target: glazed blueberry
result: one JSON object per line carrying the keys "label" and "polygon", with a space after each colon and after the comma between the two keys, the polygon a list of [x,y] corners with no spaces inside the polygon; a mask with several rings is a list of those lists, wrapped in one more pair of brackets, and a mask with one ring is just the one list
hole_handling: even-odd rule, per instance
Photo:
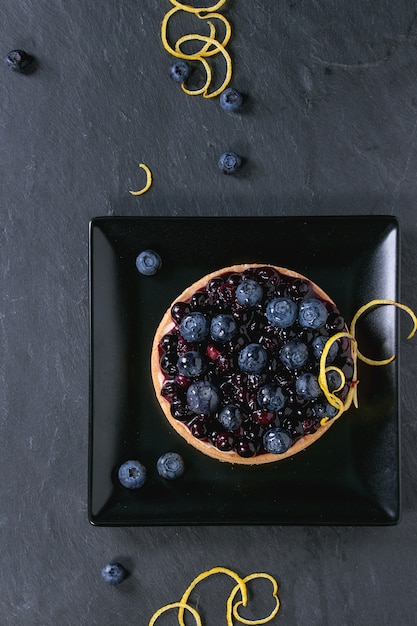
{"label": "glazed blueberry", "polygon": [[168,452],[159,457],[157,464],[157,470],[159,475],[164,478],[169,480],[173,480],[178,478],[184,473],[185,469],[184,462],[182,458],[178,453],[172,452]]}
{"label": "glazed blueberry", "polygon": [[196,351],[189,351],[180,355],[177,362],[177,368],[179,373],[187,377],[194,377],[199,376],[202,372],[204,368],[203,360],[200,354]]}
{"label": "glazed blueberry", "polygon": [[7,54],[4,60],[5,63],[8,68],[15,72],[20,72],[25,70],[33,61],[33,57],[32,57],[22,50],[13,50]]}
{"label": "glazed blueberry", "polygon": [[240,92],[233,88],[227,88],[221,93],[220,98],[220,106],[225,110],[230,112],[234,112],[240,109],[243,103],[243,97]]}
{"label": "glazed blueberry", "polygon": [[143,486],[146,480],[147,473],[146,469],[139,461],[135,460],[128,460],[122,464],[119,468],[118,473],[118,478],[121,484],[125,487],[129,489],[137,489]]}
{"label": "glazed blueberry", "polygon": [[113,585],[117,585],[121,583],[127,577],[127,573],[124,567],[119,563],[107,563],[103,568],[101,572],[101,576],[106,583]]}
{"label": "glazed blueberry", "polygon": [[279,386],[272,383],[263,386],[259,391],[257,397],[259,405],[264,409],[268,409],[270,411],[278,411],[282,409],[285,403],[286,399]]}
{"label": "glazed blueberry", "polygon": [[138,255],[136,259],[136,267],[140,273],[146,276],[153,276],[158,272],[161,267],[162,263],[160,256],[155,252],[151,250],[145,250]]}
{"label": "glazed blueberry", "polygon": [[280,351],[279,355],[282,362],[286,367],[292,370],[301,368],[307,363],[308,359],[308,349],[306,345],[302,342],[297,340],[291,340],[284,344]]}
{"label": "glazed blueberry", "polygon": [[317,377],[310,373],[305,373],[299,377],[296,381],[296,392],[299,397],[305,400],[312,400],[318,398],[322,393],[321,389],[318,383]]}
{"label": "glazed blueberry", "polygon": [[259,343],[251,343],[243,348],[238,355],[238,364],[241,370],[249,374],[259,374],[263,372],[267,365],[267,352]]}
{"label": "glazed blueberry", "polygon": [[190,66],[183,60],[176,60],[170,67],[170,77],[176,82],[183,83],[189,77],[190,73]]}
{"label": "glazed blueberry", "polygon": [[336,370],[332,369],[327,372],[326,376],[327,384],[329,391],[333,391],[338,390],[343,386],[343,382],[341,374]]}
{"label": "glazed blueberry", "polygon": [[183,338],[188,342],[199,342],[205,339],[209,332],[208,322],[202,313],[198,312],[192,312],[183,317],[180,324],[180,332]]}
{"label": "glazed blueberry", "polygon": [[326,307],[321,301],[315,298],[312,298],[301,302],[299,309],[298,321],[303,328],[314,329],[319,328],[325,324],[327,320],[328,314]]}
{"label": "glazed blueberry", "polygon": [[189,408],[193,413],[205,415],[211,414],[216,412],[219,406],[220,400],[219,393],[216,387],[208,381],[198,381],[191,384],[187,391],[187,403]]}
{"label": "glazed blueberry", "polygon": [[337,409],[326,402],[327,403],[315,403],[312,408],[316,417],[321,420],[326,417],[331,418],[335,417],[337,413]]}
{"label": "glazed blueberry", "polygon": [[218,419],[221,424],[223,425],[226,430],[231,431],[238,429],[241,425],[243,420],[243,416],[240,409],[237,405],[232,404],[228,404],[220,411]]}
{"label": "glazed blueberry", "polygon": [[290,447],[292,442],[291,438],[287,432],[280,427],[276,427],[269,430],[264,434],[263,440],[263,444],[266,451],[273,454],[282,454],[287,451]]}
{"label": "glazed blueberry", "polygon": [[230,341],[237,332],[237,325],[235,319],[231,315],[225,314],[219,314],[214,317],[211,322],[210,329],[210,334],[213,340],[218,341],[222,343]]}
{"label": "glazed blueberry", "polygon": [[278,297],[268,302],[266,309],[266,316],[269,322],[274,326],[280,328],[286,328],[292,326],[297,317],[298,307],[291,299],[283,297]]}
{"label": "glazed blueberry", "polygon": [[237,285],[236,294],[236,298],[240,304],[252,307],[258,304],[261,300],[263,296],[263,290],[260,284],[254,280],[250,279],[245,279]]}
{"label": "glazed blueberry", "polygon": [[[318,336],[311,343],[313,351],[314,356],[318,359],[320,359],[325,345],[329,339],[329,337],[323,336]],[[338,351],[338,346],[336,341],[330,345],[326,361],[330,362],[334,360],[337,355]]]}
{"label": "glazed blueberry", "polygon": [[240,170],[242,163],[241,157],[236,154],[232,152],[224,152],[220,157],[218,162],[218,166],[221,171],[225,174],[231,175],[236,173]]}

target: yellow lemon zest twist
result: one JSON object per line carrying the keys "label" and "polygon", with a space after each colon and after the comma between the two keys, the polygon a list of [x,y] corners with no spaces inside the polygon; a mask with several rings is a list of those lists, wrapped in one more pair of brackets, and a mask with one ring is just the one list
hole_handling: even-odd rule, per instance
{"label": "yellow lemon zest twist", "polygon": [[[178,622],[179,626],[185,626],[184,617],[185,610],[188,610],[194,617],[196,626],[202,626],[201,615],[192,607],[188,603],[191,593],[200,582],[209,577],[216,574],[224,574],[229,576],[237,583],[227,599],[226,608],[226,618],[227,626],[233,626],[233,618],[243,624],[254,626],[265,624],[273,619],[278,612],[280,606],[280,602],[278,596],[278,583],[270,574],[264,573],[253,573],[242,579],[237,573],[230,569],[222,567],[215,567],[211,569],[203,572],[194,579],[184,593],[180,601],[168,604],[164,606],[155,612],[150,621],[148,626],[153,626],[161,615],[167,611],[173,609],[178,609]],[[246,607],[248,602],[247,587],[247,583],[258,578],[268,579],[272,584],[273,589],[272,596],[275,600],[275,605],[269,616],[256,620],[249,620],[244,618],[239,614],[238,609],[241,606]],[[239,591],[242,598],[238,601],[234,602],[236,596]]]}
{"label": "yellow lemon zest twist", "polygon": [[151,171],[147,165],[143,163],[140,163],[138,167],[143,168],[146,174],[146,181],[145,186],[141,189],[137,191],[131,191],[130,189],[129,193],[134,196],[138,196],[143,194],[147,191],[148,191],[152,184],[152,175]]}

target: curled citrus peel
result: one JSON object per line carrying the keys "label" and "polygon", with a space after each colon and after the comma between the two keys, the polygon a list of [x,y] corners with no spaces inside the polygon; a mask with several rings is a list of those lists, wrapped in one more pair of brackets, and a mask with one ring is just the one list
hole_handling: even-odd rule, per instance
{"label": "curled citrus peel", "polygon": [[[224,574],[229,576],[237,583],[227,599],[226,608],[226,620],[227,626],[233,626],[233,619],[243,624],[251,626],[256,626],[267,623],[273,619],[278,612],[280,606],[280,602],[278,596],[278,583],[270,574],[264,573],[253,573],[242,579],[237,573],[230,569],[222,567],[215,567],[211,569],[203,572],[196,577],[185,591],[180,601],[168,604],[164,606],[154,613],[150,621],[148,626],[153,626],[161,615],[171,609],[178,609],[178,622],[179,626],[185,626],[184,618],[184,614],[187,609],[194,617],[196,626],[202,626],[201,617],[197,610],[188,604],[191,593],[200,582],[209,577],[216,574]],[[276,604],[271,612],[267,617],[256,620],[248,620],[240,615],[238,609],[242,606],[246,607],[248,602],[247,583],[253,580],[262,578],[269,580],[272,584],[273,589],[272,594]],[[241,599],[234,603],[235,597],[240,591]]]}
{"label": "curled citrus peel", "polygon": [[143,168],[146,174],[146,181],[145,186],[141,189],[137,191],[131,191],[130,189],[129,193],[134,196],[138,196],[143,194],[147,191],[148,191],[152,184],[152,175],[151,171],[147,165],[143,163],[140,163],[138,167]]}

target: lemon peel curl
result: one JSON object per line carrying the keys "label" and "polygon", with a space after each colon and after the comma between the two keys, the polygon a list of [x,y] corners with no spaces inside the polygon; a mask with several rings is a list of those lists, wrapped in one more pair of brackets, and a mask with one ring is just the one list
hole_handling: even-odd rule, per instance
{"label": "lemon peel curl", "polygon": [[146,182],[143,188],[137,191],[134,191],[130,190],[129,193],[134,196],[138,196],[143,194],[147,191],[148,191],[152,184],[153,180],[152,173],[148,166],[144,163],[140,163],[138,167],[143,168],[146,174]]}

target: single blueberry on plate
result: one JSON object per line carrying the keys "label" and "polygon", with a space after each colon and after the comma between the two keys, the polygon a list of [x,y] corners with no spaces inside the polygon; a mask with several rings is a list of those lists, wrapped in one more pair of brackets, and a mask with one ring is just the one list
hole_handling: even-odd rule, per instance
{"label": "single blueberry on plate", "polygon": [[226,430],[231,431],[238,429],[241,425],[243,420],[243,416],[240,408],[236,405],[232,404],[228,404],[220,411],[218,419],[221,424],[223,425]]}
{"label": "single blueberry on plate", "polygon": [[305,373],[299,377],[296,381],[296,392],[299,397],[306,400],[312,400],[317,398],[322,395],[322,391],[320,387],[318,382],[317,377],[310,373]]}
{"label": "single blueberry on plate", "polygon": [[180,324],[180,333],[185,340],[189,342],[201,342],[207,337],[209,330],[208,322],[203,314],[199,312],[191,312],[183,317]]}
{"label": "single blueberry on plate", "polygon": [[265,451],[274,454],[282,454],[286,452],[290,447],[292,442],[290,435],[286,431],[279,427],[277,427],[269,430],[265,433],[263,439],[263,443]]}
{"label": "single blueberry on plate", "polygon": [[283,345],[280,351],[279,355],[282,362],[288,369],[299,369],[307,363],[308,359],[308,349],[306,345],[302,342],[297,340],[291,340]]}
{"label": "single blueberry on plate", "polygon": [[192,412],[197,414],[208,415],[216,412],[219,406],[220,400],[219,393],[216,387],[208,381],[197,381],[189,386],[187,390],[187,403],[189,408]]}
{"label": "single blueberry on plate", "polygon": [[249,374],[259,374],[263,372],[267,365],[267,359],[268,359],[266,350],[259,343],[251,343],[243,348],[238,355],[238,364],[241,370]]}
{"label": "single blueberry on plate", "polygon": [[162,263],[161,257],[155,252],[151,250],[145,250],[138,255],[136,259],[136,267],[140,273],[146,276],[153,276],[158,272],[161,267]]}
{"label": "single blueberry on plate", "polygon": [[[327,341],[329,341],[329,337],[325,336],[317,336],[312,342],[312,347],[314,356],[318,359],[320,359]],[[338,351],[338,346],[336,341],[331,343],[327,356],[326,362],[331,362],[336,358]]]}
{"label": "single blueberry on plate", "polygon": [[236,299],[240,304],[252,307],[256,305],[261,301],[263,294],[263,290],[260,284],[254,280],[250,279],[246,279],[239,283],[236,289]]}
{"label": "single blueberry on plate", "polygon": [[157,470],[159,475],[164,478],[169,480],[173,480],[178,478],[185,472],[185,467],[183,459],[178,453],[172,452],[168,452],[159,457],[157,464]]}
{"label": "single blueberry on plate", "polygon": [[177,362],[177,368],[180,374],[190,378],[198,376],[201,374],[204,368],[204,363],[202,358],[198,351],[189,351],[180,355]]}
{"label": "single blueberry on plate", "polygon": [[326,402],[324,403],[317,402],[312,406],[315,416],[320,420],[327,417],[330,419],[336,416],[337,412],[337,409]]}
{"label": "single blueberry on plate", "polygon": [[220,98],[220,104],[221,108],[225,110],[230,112],[234,112],[238,110],[242,107],[243,101],[243,95],[237,90],[233,88],[227,88],[221,93]]}
{"label": "single blueberry on plate", "polygon": [[175,82],[182,83],[186,81],[190,74],[190,66],[183,60],[176,60],[170,67],[170,76]]}
{"label": "single blueberry on plate", "polygon": [[301,302],[299,309],[298,321],[303,328],[314,329],[319,328],[325,324],[328,316],[328,313],[325,305],[319,300],[315,298],[312,298]]}
{"label": "single blueberry on plate", "polygon": [[286,398],[281,389],[277,384],[270,383],[260,388],[257,396],[258,402],[262,409],[266,409],[270,411],[278,411],[282,409],[286,402]]}
{"label": "single blueberry on plate", "polygon": [[23,50],[14,50],[9,52],[5,58],[4,61],[7,67],[11,70],[15,72],[21,72],[25,70],[33,61],[33,57],[29,55]]}
{"label": "single blueberry on plate", "polygon": [[146,481],[147,472],[145,467],[137,460],[128,460],[122,464],[119,468],[118,473],[118,478],[121,485],[129,489],[137,489],[143,486]]}
{"label": "single blueberry on plate", "polygon": [[224,152],[220,157],[218,162],[218,166],[221,171],[225,174],[231,175],[232,174],[236,174],[240,169],[242,164],[242,160],[240,156],[239,156],[233,152]]}
{"label": "single blueberry on plate", "polygon": [[225,314],[219,314],[214,317],[211,322],[210,329],[210,333],[213,340],[218,341],[223,343],[231,340],[237,331],[237,325],[235,319],[231,315]]}
{"label": "single blueberry on plate", "polygon": [[283,297],[278,297],[268,302],[266,309],[266,316],[269,322],[274,326],[280,328],[286,328],[291,326],[295,321],[297,317],[298,309],[297,305],[291,299]]}
{"label": "single blueberry on plate", "polygon": [[113,585],[117,585],[121,583],[126,577],[127,573],[124,567],[119,563],[107,563],[103,568],[101,572],[101,576],[106,583]]}

